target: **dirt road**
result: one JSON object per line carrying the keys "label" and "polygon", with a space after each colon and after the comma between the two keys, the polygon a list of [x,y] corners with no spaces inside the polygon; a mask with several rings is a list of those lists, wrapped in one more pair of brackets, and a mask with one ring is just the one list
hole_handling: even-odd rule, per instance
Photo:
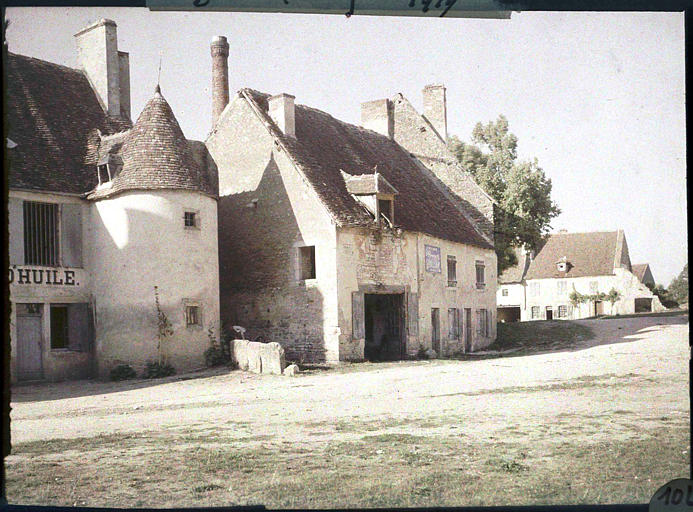
{"label": "dirt road", "polygon": [[[510,435],[537,438],[575,436],[588,438],[637,436],[640,430],[665,418],[688,419],[688,317],[641,318],[614,320],[585,320],[596,336],[573,350],[528,356],[468,361],[425,361],[390,364],[360,372],[327,371],[295,377],[259,376],[237,371],[184,380],[173,378],[154,382],[140,381],[124,383],[80,382],[17,387],[13,390],[12,443],[115,433],[159,430],[212,432],[222,427],[236,440],[256,438],[259,434],[299,443],[312,443],[337,436],[348,438],[362,434],[359,428],[338,429],[339,422],[359,425],[378,424],[387,431],[408,432],[420,429],[427,421],[430,430],[464,428],[466,434],[478,440]],[[234,423],[243,423],[248,428],[233,428]]]}

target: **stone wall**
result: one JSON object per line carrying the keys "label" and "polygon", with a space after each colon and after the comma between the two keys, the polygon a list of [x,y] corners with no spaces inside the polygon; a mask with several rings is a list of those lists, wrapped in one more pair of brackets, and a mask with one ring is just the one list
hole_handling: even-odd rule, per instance
{"label": "stone wall", "polygon": [[[284,152],[278,149],[260,120],[244,100],[236,98],[224,112],[207,144],[218,169],[220,186],[219,215],[219,249],[222,322],[227,326],[240,325],[247,329],[246,337],[282,344],[290,361],[338,361],[336,289],[335,228],[330,216]],[[303,246],[315,246],[316,279],[301,279],[299,273],[299,249]]]}

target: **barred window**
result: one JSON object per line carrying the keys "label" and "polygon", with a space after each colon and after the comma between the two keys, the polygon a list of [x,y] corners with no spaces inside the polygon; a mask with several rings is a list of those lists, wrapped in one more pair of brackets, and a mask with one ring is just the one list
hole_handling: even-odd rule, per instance
{"label": "barred window", "polygon": [[23,205],[24,235],[24,244],[25,264],[30,265],[58,266],[59,258],[59,205],[54,203],[48,203],[24,201]]}

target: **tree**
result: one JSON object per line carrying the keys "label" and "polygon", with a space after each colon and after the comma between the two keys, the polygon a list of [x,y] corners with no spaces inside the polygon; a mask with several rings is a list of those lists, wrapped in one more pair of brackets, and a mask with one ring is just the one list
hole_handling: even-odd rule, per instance
{"label": "tree", "polygon": [[662,305],[667,308],[677,307],[678,305],[677,301],[672,298],[669,293],[667,289],[661,284],[656,284],[651,290],[654,295],[658,297]]}
{"label": "tree", "polygon": [[670,284],[667,290],[667,294],[671,300],[676,301],[679,305],[688,303],[688,296],[689,292],[688,283],[688,275],[687,262],[681,272]]}
{"label": "tree", "polygon": [[509,131],[508,120],[501,114],[496,121],[485,124],[477,123],[473,131],[472,138],[473,144],[468,144],[453,136],[450,139],[450,148],[464,168],[474,177],[476,181],[498,204],[494,212],[494,232],[499,274],[505,269],[517,263],[513,248],[524,245],[533,250],[539,250],[550,228],[550,221],[560,214],[560,209],[551,199],[552,184],[538,164],[537,160],[517,162],[517,137]]}

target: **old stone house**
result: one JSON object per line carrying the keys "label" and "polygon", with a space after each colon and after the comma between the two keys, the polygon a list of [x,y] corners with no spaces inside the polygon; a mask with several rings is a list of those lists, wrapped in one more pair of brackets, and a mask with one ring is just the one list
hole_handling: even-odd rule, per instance
{"label": "old stone house", "polygon": [[219,329],[216,175],[210,172],[203,143],[186,140],[171,109],[158,88],[133,125],[130,119],[129,54],[118,50],[115,22],[103,19],[75,34],[81,70],[11,53],[6,54],[8,131],[5,135],[9,162],[9,252],[11,368],[12,380],[83,378],[94,375],[105,377],[116,364],[125,363],[140,371],[148,360],[158,360],[159,322],[156,300],[171,324],[172,333],[161,347],[164,357],[179,370],[200,367],[208,344],[207,328]]}
{"label": "old stone house", "polygon": [[[513,321],[587,318],[603,314],[627,314],[636,312],[659,311],[664,309],[659,300],[642,282],[642,278],[634,273],[641,270],[631,265],[626,239],[623,230],[608,232],[570,233],[562,232],[551,235],[536,256],[521,250],[517,250],[518,264],[504,271],[500,276],[497,294],[498,316],[499,321]],[[613,289],[619,293],[619,299],[613,304],[606,298],[593,298],[577,304],[572,303],[570,296],[572,292],[589,297],[597,297],[601,294],[607,294]]]}
{"label": "old stone house", "polygon": [[221,322],[246,327],[248,336],[282,343],[290,360],[325,361],[401,359],[431,348],[439,355],[475,350],[490,344],[495,337],[496,257],[493,248],[492,201],[461,169],[447,149],[445,88],[431,85],[424,90],[424,115],[419,114],[400,93],[392,98],[362,104],[362,127],[346,123],[316,109],[295,103],[295,97],[285,93],[273,95],[242,88],[231,98],[228,87],[228,45],[222,36],[212,41],[214,124],[206,145],[219,173],[219,245]]}

